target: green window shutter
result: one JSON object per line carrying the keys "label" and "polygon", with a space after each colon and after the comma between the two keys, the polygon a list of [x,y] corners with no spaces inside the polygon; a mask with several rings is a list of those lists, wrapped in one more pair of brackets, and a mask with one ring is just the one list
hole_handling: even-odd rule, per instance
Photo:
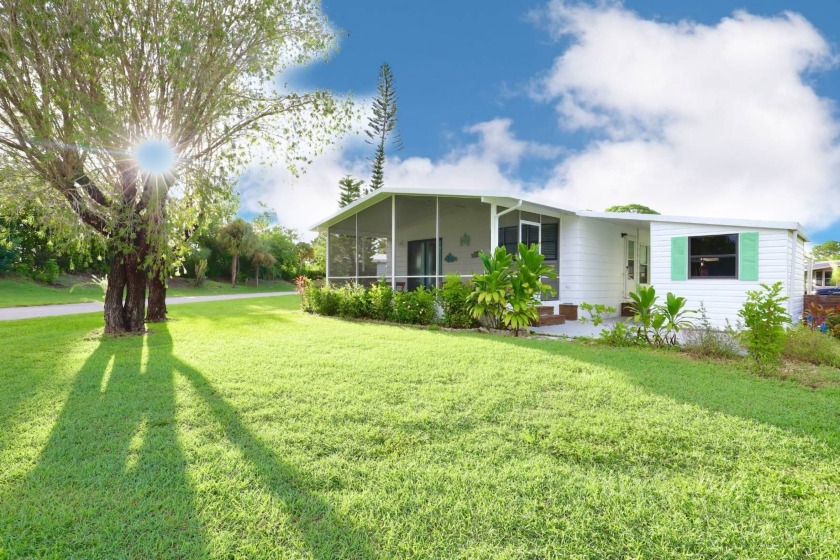
{"label": "green window shutter", "polygon": [[743,281],[757,281],[759,278],[759,236],[758,232],[746,232],[739,234],[739,279]]}
{"label": "green window shutter", "polygon": [[687,279],[688,257],[688,237],[671,237],[671,281],[682,281]]}

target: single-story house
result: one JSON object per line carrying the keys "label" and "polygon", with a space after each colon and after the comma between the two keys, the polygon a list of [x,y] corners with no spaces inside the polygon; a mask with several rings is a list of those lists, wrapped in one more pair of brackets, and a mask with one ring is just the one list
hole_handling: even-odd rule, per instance
{"label": "single-story house", "polygon": [[385,187],[363,197],[313,226],[313,230],[327,234],[327,281],[332,284],[351,282],[370,284],[384,278],[396,289],[439,286],[447,274],[459,274],[465,281],[483,270],[478,253],[502,245],[515,252],[518,242],[538,243],[547,263],[556,267],[559,277],[553,283],[556,293],[544,305],[599,303],[618,308],[640,284],[654,285],[663,298],[668,291],[687,298],[690,309],[704,304],[712,324],[722,327],[727,320],[734,322],[749,290],[757,289],[761,283],[783,282],[789,314],[798,319],[802,314],[805,285],[805,243],[808,239],[799,223],[582,211],[505,195],[445,189],[413,189]]}
{"label": "single-story house", "polygon": [[816,261],[809,265],[812,281],[811,283],[812,289],[824,288],[832,286],[832,279],[833,269],[832,265],[838,266],[838,263],[829,261]]}

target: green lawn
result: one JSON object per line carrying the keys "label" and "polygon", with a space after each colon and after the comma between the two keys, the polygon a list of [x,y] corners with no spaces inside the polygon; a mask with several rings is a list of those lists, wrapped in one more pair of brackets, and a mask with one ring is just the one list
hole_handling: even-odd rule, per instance
{"label": "green lawn", "polygon": [[294,309],[297,298],[270,298],[177,306],[171,322],[142,337],[101,339],[99,314],[0,324],[0,558],[704,558],[839,558],[840,533],[840,386],[830,378],[817,390],[792,381],[756,378],[736,365],[705,363],[677,354],[409,328],[307,316]]}
{"label": "green lawn", "polygon": [[[61,286],[52,286],[25,278],[15,277],[0,278],[0,307],[29,306],[51,304],[104,301],[104,291],[97,285],[93,284],[83,277],[63,276],[60,280]],[[259,286],[255,285],[252,279],[246,284],[231,288],[230,284],[208,280],[198,287],[193,287],[182,281],[175,279],[168,291],[168,296],[194,296],[283,291],[294,291],[294,285],[284,281],[268,281],[262,280]]]}

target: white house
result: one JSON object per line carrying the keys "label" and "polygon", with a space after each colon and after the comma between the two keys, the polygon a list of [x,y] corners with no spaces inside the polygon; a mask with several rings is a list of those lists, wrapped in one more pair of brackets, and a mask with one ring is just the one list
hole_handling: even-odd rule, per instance
{"label": "white house", "polygon": [[691,309],[703,302],[714,325],[722,326],[727,319],[734,322],[748,290],[757,289],[760,283],[783,282],[789,313],[795,318],[802,316],[805,270],[804,243],[809,240],[798,223],[580,211],[503,195],[439,189],[405,189],[385,187],[357,200],[312,228],[327,233],[327,281],[331,283],[355,282],[368,285],[384,277],[396,290],[439,285],[446,275],[454,273],[466,279],[483,269],[477,253],[501,245],[514,252],[518,242],[539,244],[547,263],[556,267],[559,277],[552,285],[558,292],[546,305],[600,303],[618,308],[639,284],[653,284],[662,295],[669,291],[687,298]]}

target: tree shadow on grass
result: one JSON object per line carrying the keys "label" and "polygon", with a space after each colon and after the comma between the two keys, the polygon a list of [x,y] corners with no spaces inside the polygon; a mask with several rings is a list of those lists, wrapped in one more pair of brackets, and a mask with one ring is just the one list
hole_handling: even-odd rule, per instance
{"label": "tree shadow on grass", "polygon": [[516,340],[511,338],[499,337],[500,342],[524,348],[531,348],[615,370],[635,385],[649,392],[683,403],[699,406],[708,411],[735,416],[780,428],[795,434],[819,438],[836,450],[840,450],[840,432],[836,429],[840,421],[840,391],[834,388],[815,391],[793,382],[785,382],[757,377],[734,364],[707,362],[682,354],[631,348],[612,348],[598,345],[586,346],[573,342],[556,342],[544,340]]}
{"label": "tree shadow on grass", "polygon": [[[215,421],[228,441],[235,445],[249,465],[258,476],[261,485],[275,497],[301,536],[306,547],[304,553],[320,559],[343,558],[377,558],[366,536],[349,522],[340,518],[327,501],[316,494],[307,480],[295,467],[279,458],[277,452],[264,443],[249,430],[234,407],[225,400],[201,372],[173,355],[172,360],[174,370],[186,379],[195,393],[210,411]],[[165,327],[160,332],[161,340],[168,340],[171,354],[171,339]]]}
{"label": "tree shadow on grass", "polygon": [[202,556],[206,546],[193,507],[194,495],[185,470],[186,462],[176,434],[173,372],[171,368],[144,368],[142,362],[146,337],[132,336],[116,339],[105,337],[79,370],[69,395],[34,468],[20,486],[4,498],[3,532],[11,556],[31,557],[52,556],[58,557],[125,558],[155,557],[190,558]]}
{"label": "tree shadow on grass", "polygon": [[[32,471],[14,488],[0,488],[0,552],[17,557],[154,558],[200,558],[209,556],[210,538],[203,531],[199,505],[206,496],[198,496],[187,475],[187,459],[179,441],[176,414],[175,375],[182,375],[211,411],[215,420],[283,507],[308,548],[301,554],[319,558],[374,558],[365,537],[335,514],[329,504],[306,487],[304,477],[252,434],[231,405],[218,395],[204,375],[173,355],[173,342],[166,325],[159,325],[150,335],[114,339],[104,338],[83,365]],[[231,528],[247,540],[249,526]]]}

